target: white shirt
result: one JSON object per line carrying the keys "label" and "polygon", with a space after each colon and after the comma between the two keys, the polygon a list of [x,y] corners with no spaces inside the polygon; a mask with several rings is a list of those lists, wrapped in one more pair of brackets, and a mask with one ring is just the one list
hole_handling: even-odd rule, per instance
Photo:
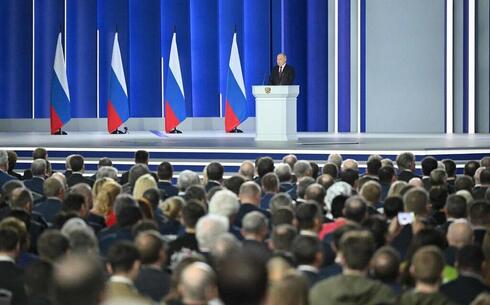
{"label": "white shirt", "polygon": [[282,73],[283,72],[286,65],[286,63],[283,64],[283,65],[279,67],[279,73]]}
{"label": "white shirt", "polygon": [[110,277],[109,281],[115,283],[119,283],[126,284],[132,286],[134,285],[132,280],[124,276],[114,275]]}
{"label": "white shirt", "polygon": [[11,257],[7,255],[0,255],[0,262],[10,262],[14,264],[15,264],[15,262],[14,258]]}
{"label": "white shirt", "polygon": [[319,272],[318,268],[315,267],[310,265],[299,265],[297,269],[299,270],[297,271],[306,271],[310,272],[317,273]]}

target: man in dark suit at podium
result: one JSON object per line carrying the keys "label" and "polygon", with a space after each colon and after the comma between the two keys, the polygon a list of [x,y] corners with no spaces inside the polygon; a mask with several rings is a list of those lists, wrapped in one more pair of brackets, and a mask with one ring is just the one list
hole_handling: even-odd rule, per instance
{"label": "man in dark suit at podium", "polygon": [[269,79],[269,85],[292,85],[294,81],[295,76],[295,72],[293,67],[287,64],[286,65],[287,58],[284,53],[279,53],[277,56],[277,64],[272,70]]}

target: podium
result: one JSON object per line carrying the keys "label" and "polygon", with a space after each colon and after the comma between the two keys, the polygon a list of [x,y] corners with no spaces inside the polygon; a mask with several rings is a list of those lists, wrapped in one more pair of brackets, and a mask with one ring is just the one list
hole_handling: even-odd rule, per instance
{"label": "podium", "polygon": [[290,141],[297,140],[297,97],[299,94],[299,85],[291,86],[253,86],[252,91],[256,101],[256,141]]}

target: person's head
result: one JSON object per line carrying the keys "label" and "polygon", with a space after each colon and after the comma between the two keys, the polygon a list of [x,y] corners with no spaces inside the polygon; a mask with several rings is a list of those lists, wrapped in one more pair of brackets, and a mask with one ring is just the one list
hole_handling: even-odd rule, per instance
{"label": "person's head", "polygon": [[205,209],[202,203],[199,202],[194,200],[191,200],[185,204],[182,210],[182,221],[184,225],[187,229],[193,229],[195,228],[197,223],[201,217],[203,217],[206,213]]}
{"label": "person's head", "polygon": [[70,169],[74,172],[83,172],[84,168],[84,159],[81,155],[75,154],[77,155],[72,155],[69,159]]}
{"label": "person's head", "polygon": [[218,288],[220,298],[225,305],[257,305],[263,302],[266,294],[268,283],[268,276],[266,266],[264,259],[254,252],[243,250],[228,256],[222,259],[217,266]]}
{"label": "person's head", "polygon": [[428,157],[423,158],[421,162],[422,172],[424,176],[430,176],[431,172],[436,169],[437,169],[438,166],[437,159],[431,156],[426,156]]}
{"label": "person's head", "polygon": [[388,192],[387,197],[398,197],[402,198],[403,197],[402,192],[408,185],[408,183],[404,181],[396,181],[391,184],[391,185]]}
{"label": "person's head", "polygon": [[155,265],[159,267],[166,263],[166,259],[165,244],[159,232],[151,230],[147,230],[140,233],[136,236],[135,240],[135,244],[139,252],[142,265]]}
{"label": "person's head", "polygon": [[297,191],[297,197],[301,199],[304,199],[305,197],[306,189],[311,185],[315,183],[315,179],[309,176],[303,176],[305,177],[298,178],[296,193]]}
{"label": "person's head", "polygon": [[46,160],[42,159],[37,159],[33,161],[31,165],[31,170],[33,177],[46,177],[47,175],[47,167]]}
{"label": "person's head", "polygon": [[140,176],[136,181],[134,185],[133,192],[133,196],[135,199],[139,199],[143,198],[143,195],[146,190],[154,188],[155,190],[157,187],[157,183],[154,178],[151,174],[146,174],[141,176]]}
{"label": "person's head", "polygon": [[467,162],[464,167],[464,175],[468,176],[472,178],[473,178],[476,171],[480,166],[480,163],[477,161],[472,160]]}
{"label": "person's head", "polygon": [[194,262],[183,269],[178,286],[178,290],[182,297],[182,302],[185,304],[206,304],[217,297],[216,274],[210,266],[202,262]]}
{"label": "person's head", "polygon": [[285,164],[290,165],[288,166],[292,169],[294,166],[294,164],[298,161],[297,156],[293,154],[291,154],[284,156],[282,159],[282,163]]}
{"label": "person's head", "polygon": [[209,252],[217,238],[222,234],[227,232],[229,227],[229,221],[226,217],[214,214],[210,214],[200,218],[196,225],[196,238],[198,242],[198,245],[201,252]]}
{"label": "person's head", "polygon": [[335,182],[334,178],[331,176],[327,174],[323,174],[319,176],[318,176],[316,180],[316,183],[320,184],[324,189],[325,191],[329,189]]}
{"label": "person's head", "polygon": [[247,239],[254,240],[262,242],[267,238],[269,231],[268,227],[269,227],[267,219],[263,213],[257,211],[248,212],[244,217],[242,221],[242,227],[241,232],[244,238]]}
{"label": "person's head", "polygon": [[373,205],[379,202],[381,198],[381,187],[379,183],[375,181],[369,181],[365,183],[364,183],[362,187],[361,186],[360,194],[367,202],[369,204]]}
{"label": "person's head", "polygon": [[8,157],[8,169],[9,171],[13,171],[15,169],[17,161],[18,156],[17,155],[15,151],[7,151]]}
{"label": "person's head", "polygon": [[482,250],[478,245],[472,244],[468,244],[458,249],[456,256],[456,265],[459,272],[462,273],[466,272],[479,275],[481,274],[482,270],[483,263],[485,259],[484,254]]}
{"label": "person's head", "polygon": [[299,180],[304,177],[311,177],[312,175],[312,169],[311,164],[307,161],[303,160],[299,160],[294,164],[293,171],[294,174],[297,178]]}
{"label": "person's head", "polygon": [[275,193],[279,192],[279,180],[278,176],[274,173],[268,173],[262,177],[261,181],[263,193]]}
{"label": "person's head", "polygon": [[282,224],[274,227],[272,231],[270,243],[271,248],[275,251],[280,251],[289,252],[291,249],[294,240],[297,235],[297,230],[293,225],[287,224]]}
{"label": "person's head", "polygon": [[449,159],[445,159],[441,161],[444,164],[446,172],[448,177],[452,178],[456,177],[456,164],[453,160]]}
{"label": "person's head", "polygon": [[357,196],[350,196],[345,202],[343,213],[344,217],[349,220],[356,223],[361,223],[365,218],[367,214],[367,206],[365,202],[361,197]]}
{"label": "person's head", "polygon": [[479,167],[475,172],[474,177],[473,177],[475,185],[480,185],[481,183],[480,176],[483,170],[484,172],[485,168],[481,167]]}
{"label": "person's head", "polygon": [[206,167],[206,172],[208,180],[212,180],[220,182],[223,180],[224,168],[222,164],[218,162],[210,162]]}
{"label": "person's head", "polygon": [[447,234],[447,240],[449,245],[456,248],[461,248],[474,242],[474,238],[473,231],[470,225],[465,221],[459,221],[451,223],[448,229]]}
{"label": "person's head", "polygon": [[429,194],[429,200],[433,211],[439,211],[444,208],[448,195],[448,190],[446,186],[434,186],[430,189]]}
{"label": "person's head", "polygon": [[105,274],[102,266],[97,258],[92,256],[85,256],[69,255],[58,264],[55,265],[54,276],[54,282],[55,298],[58,304],[71,305],[97,305],[102,303],[106,284]]}
{"label": "person's head", "polygon": [[49,198],[50,197],[56,197],[60,199],[63,199],[65,190],[64,185],[57,179],[52,177],[47,179],[46,179],[43,185],[43,191],[45,196]]}
{"label": "person's head", "polygon": [[118,194],[114,202],[114,207],[113,209],[115,213],[117,225],[121,227],[130,227],[143,218],[142,214],[138,206],[137,202],[131,195],[127,194]]}
{"label": "person's head", "polygon": [[150,171],[148,167],[145,163],[137,163],[131,167],[129,171],[128,178],[128,182],[131,187],[134,187],[135,184],[138,179],[142,176],[150,173]]}
{"label": "person's head", "polygon": [[146,190],[143,194],[143,199],[148,201],[146,202],[150,203],[150,205],[154,211],[158,208],[158,207],[163,196],[165,199],[165,193],[164,191],[157,188],[151,188]]}
{"label": "person's head", "polygon": [[371,277],[380,281],[387,284],[391,284],[396,282],[398,277],[401,262],[401,258],[399,253],[394,248],[389,246],[385,246],[377,250],[373,256],[370,263],[370,273]]}
{"label": "person's head", "polygon": [[343,161],[343,157],[339,154],[337,153],[333,153],[329,155],[327,159],[327,163],[332,163],[336,165],[337,169],[340,169]]}
{"label": "person's head", "polygon": [[85,218],[86,217],[89,210],[85,201],[85,197],[83,195],[76,193],[72,192],[68,192],[65,196],[63,201],[62,210],[67,213],[72,212],[74,212],[78,214],[81,218]]}
{"label": "person's head", "polygon": [[400,171],[405,170],[414,171],[415,169],[415,157],[412,153],[408,152],[404,152],[404,153],[399,154],[396,159],[396,162],[398,167]]}
{"label": "person's head", "polygon": [[201,185],[190,185],[185,191],[184,198],[187,202],[191,200],[196,200],[200,202],[204,205],[207,205],[207,196],[205,188]]}
{"label": "person's head", "polygon": [[358,171],[358,164],[356,160],[352,159],[347,159],[342,162],[341,169],[342,172],[349,169],[351,170]]}
{"label": "person's head", "polygon": [[224,181],[223,186],[234,193],[238,196],[241,185],[246,182],[246,180],[243,176],[239,175],[234,175]]}
{"label": "person's head", "polygon": [[239,174],[248,180],[252,180],[254,178],[255,172],[255,167],[254,163],[248,160],[245,161],[244,160],[240,166],[239,173]]}
{"label": "person's head", "polygon": [[173,175],[173,167],[171,163],[166,161],[162,161],[158,167],[157,171],[157,175],[160,180],[171,180]]}
{"label": "person's head", "polygon": [[388,234],[388,224],[383,216],[374,214],[364,219],[361,224],[363,228],[371,232],[375,242],[376,249],[380,248],[386,244],[386,237]]}
{"label": "person's head", "polygon": [[419,249],[414,255],[410,269],[411,274],[415,278],[416,282],[432,285],[436,285],[440,283],[443,269],[445,264],[443,255],[441,251],[438,247],[434,246],[424,246]]}
{"label": "person's head", "polygon": [[430,182],[431,186],[446,186],[447,182],[447,175],[445,171],[445,170],[437,168],[437,169],[432,170],[430,174]]}
{"label": "person's head", "polygon": [[267,295],[268,304],[273,305],[308,305],[308,285],[307,281],[300,273],[294,272],[287,272],[281,279],[271,285]]}
{"label": "person's head", "polygon": [[465,218],[467,214],[467,204],[465,199],[463,196],[455,194],[450,194],[452,195],[449,195],[446,201],[445,207],[445,211],[448,218],[454,218],[456,219],[461,218]]}
{"label": "person's head", "polygon": [[56,230],[47,230],[42,233],[38,240],[37,244],[37,248],[40,258],[47,261],[54,263],[59,261],[68,252],[70,245],[68,238],[61,233],[60,231]]}
{"label": "person's head", "polygon": [[180,173],[178,177],[177,184],[179,191],[184,192],[185,192],[188,187],[192,185],[199,185],[200,183],[200,179],[198,174],[190,170],[185,170]]}
{"label": "person's head", "polygon": [[85,199],[86,204],[88,209],[91,209],[93,206],[93,194],[90,186],[86,183],[77,183],[70,188],[70,192],[82,195]]}
{"label": "person's head", "polygon": [[125,276],[133,280],[137,278],[141,264],[141,257],[139,252],[136,246],[132,242],[126,241],[118,241],[110,246],[107,256],[108,268],[111,274],[116,275],[120,275]]}
{"label": "person's head", "polygon": [[295,216],[293,210],[289,208],[280,208],[273,211],[275,212],[271,214],[271,223],[273,227],[276,226],[284,224],[288,224],[290,225],[294,224],[295,220]]}
{"label": "person's head", "polygon": [[0,228],[0,253],[11,257],[15,258],[19,255],[21,245],[20,244],[20,237],[17,231],[12,228]]}
{"label": "person's head", "polygon": [[286,208],[291,210],[292,211],[294,207],[293,206],[292,199],[288,194],[284,193],[277,193],[271,198],[270,203],[270,210],[273,215],[278,209],[282,208]]}
{"label": "person's head", "polygon": [[110,166],[102,166],[98,168],[96,175],[96,179],[107,178],[105,177],[110,178],[114,180],[117,180],[118,178],[118,172],[117,168]]}
{"label": "person's head", "polygon": [[488,168],[484,168],[482,172],[480,174],[480,182],[481,184],[486,186],[490,185],[490,167]]}
{"label": "person's head", "polygon": [[462,176],[458,176],[455,181],[455,189],[456,191],[465,190],[471,193],[473,189],[474,185],[474,181],[473,181],[472,177],[471,177],[467,175],[460,175]]}
{"label": "person's head", "polygon": [[335,163],[331,163],[331,162],[325,164],[322,169],[322,173],[325,174],[330,175],[334,180],[338,178],[339,174],[339,168]]}
{"label": "person's head", "polygon": [[4,171],[7,171],[9,168],[9,159],[7,151],[3,150],[0,150],[0,169]]}
{"label": "person's head", "polygon": [[314,266],[318,268],[322,266],[323,260],[323,246],[321,241],[317,237],[301,235],[298,235],[293,242],[292,247],[292,252],[295,258],[298,265],[307,265]]}
{"label": "person's head", "polygon": [[116,197],[120,194],[122,189],[120,185],[116,182],[112,180],[106,180],[98,190],[95,198],[95,202],[94,206],[97,211],[105,215],[112,211]]}
{"label": "person's head", "polygon": [[96,236],[92,228],[87,225],[84,221],[78,218],[72,218],[65,223],[61,229],[61,233],[68,238],[69,242],[69,246],[70,254],[79,255],[93,255],[97,256],[99,253],[99,244]]}
{"label": "person's head", "polygon": [[366,271],[372,256],[375,250],[375,245],[374,240],[370,232],[359,230],[354,231],[350,231],[344,234],[340,240],[338,256],[344,271],[347,269],[359,271]]}
{"label": "person's head", "polygon": [[490,205],[487,201],[483,200],[474,200],[469,206],[468,212],[468,216],[469,220],[473,226],[477,226],[488,227],[490,224]]}
{"label": "person's head", "polygon": [[258,206],[261,200],[261,192],[260,188],[255,182],[251,181],[247,181],[241,185],[239,193],[240,202],[243,204],[243,203],[247,203],[252,204]]}
{"label": "person's head", "polygon": [[330,212],[334,219],[336,219],[342,217],[343,217],[343,211],[345,207],[345,203],[349,196],[339,195],[332,200],[331,208]]}
{"label": "person's head", "polygon": [[172,197],[166,199],[166,200],[159,204],[159,208],[163,213],[165,216],[171,220],[175,220],[180,217],[183,208],[185,204],[185,202],[183,198],[179,196],[174,196]]}
{"label": "person's head", "polygon": [[286,63],[287,59],[286,54],[284,53],[279,53],[276,58],[276,61],[277,65],[281,67],[282,66]]}
{"label": "person's head", "polygon": [[13,209],[19,209],[24,210],[29,213],[31,212],[33,204],[33,197],[31,192],[26,188],[16,188],[11,192],[10,207]]}
{"label": "person's head", "polygon": [[319,205],[315,203],[311,203],[307,202],[299,205],[296,209],[296,217],[298,224],[299,230],[307,230],[317,232],[321,231],[322,223],[322,214]]}
{"label": "person's head", "polygon": [[47,150],[44,148],[40,147],[33,149],[32,158],[34,160],[39,159],[43,159],[47,160],[48,156]]}
{"label": "person's head", "polygon": [[134,157],[135,164],[139,164],[137,163],[144,164],[148,164],[149,158],[149,154],[147,151],[143,150],[139,150],[135,152]]}
{"label": "person's head", "polygon": [[413,212],[417,216],[426,216],[429,211],[428,207],[429,201],[429,197],[427,191],[421,188],[413,188],[406,193],[403,197],[404,207],[405,212]]}
{"label": "person's head", "polygon": [[314,184],[311,184],[307,187],[304,195],[304,199],[307,200],[311,200],[315,202],[319,205],[323,204],[326,193],[326,192],[322,185],[321,185],[317,183],[312,183]]}
{"label": "person's head", "polygon": [[229,190],[221,190],[216,193],[211,199],[209,203],[209,214],[215,214],[224,216],[230,219],[235,216],[239,209],[239,200],[236,194]]}
{"label": "person's head", "polygon": [[31,298],[36,299],[36,297],[44,297],[48,299],[52,298],[53,292],[53,277],[54,265],[47,261],[41,259],[36,261],[31,262],[24,270],[24,285],[26,292],[27,296]]}
{"label": "person's head", "polygon": [[349,168],[344,170],[343,170],[340,175],[341,181],[348,183],[351,187],[355,188],[358,186],[356,185],[359,179],[359,173],[358,171],[351,168]]}
{"label": "person's head", "polygon": [[398,214],[399,213],[404,211],[403,200],[399,197],[388,197],[384,202],[384,213],[387,218],[387,219],[391,219],[397,216]]}
{"label": "person's head", "polygon": [[377,176],[380,168],[381,168],[381,160],[382,160],[381,156],[377,155],[370,155],[367,161],[366,165],[367,165],[366,169],[366,173],[370,175]]}
{"label": "person's head", "polygon": [[380,182],[386,184],[390,184],[394,181],[394,177],[396,177],[395,170],[392,166],[382,166],[378,171],[378,175]]}
{"label": "person's head", "polygon": [[257,175],[258,173],[259,177],[263,177],[265,174],[270,173],[274,171],[274,162],[272,158],[268,157],[262,157],[258,160],[257,165]]}

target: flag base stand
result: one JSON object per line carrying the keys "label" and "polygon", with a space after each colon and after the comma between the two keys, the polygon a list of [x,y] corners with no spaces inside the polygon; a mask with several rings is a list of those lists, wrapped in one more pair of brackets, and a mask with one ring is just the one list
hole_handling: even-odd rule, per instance
{"label": "flag base stand", "polygon": [[116,131],[111,132],[111,134],[127,134],[128,132],[128,128],[126,127],[124,127],[124,131],[122,131],[118,129],[114,130]]}
{"label": "flag base stand", "polygon": [[228,132],[231,133],[243,133],[243,131],[235,127],[235,128]]}
{"label": "flag base stand", "polygon": [[51,134],[54,135],[67,135],[67,132],[66,132],[61,129],[59,129],[55,132]]}
{"label": "flag base stand", "polygon": [[182,134],[182,131],[179,130],[175,128],[170,131],[169,132],[169,133],[174,134]]}

